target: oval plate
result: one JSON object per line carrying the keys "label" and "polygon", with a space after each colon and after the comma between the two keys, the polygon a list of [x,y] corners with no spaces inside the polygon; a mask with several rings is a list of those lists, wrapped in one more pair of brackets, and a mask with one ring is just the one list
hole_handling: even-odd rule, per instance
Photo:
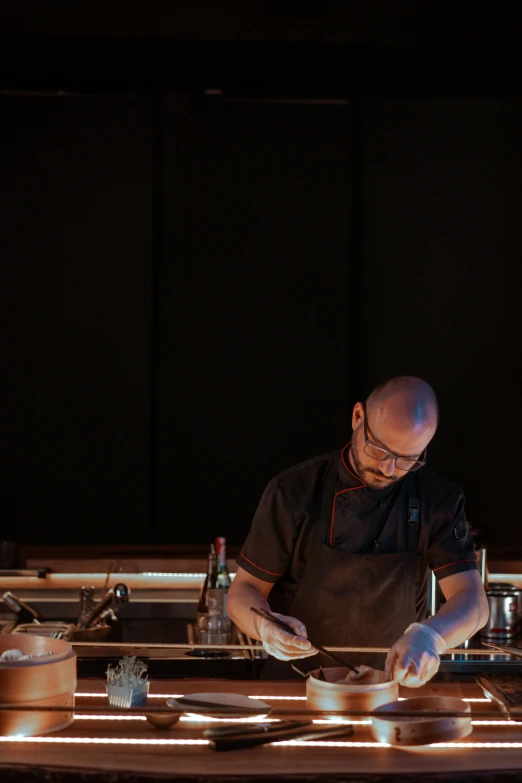
{"label": "oval plate", "polygon": [[216,707],[190,705],[179,703],[174,697],[168,700],[167,705],[177,711],[213,717],[234,718],[252,717],[257,719],[262,716],[268,715],[272,710],[271,706],[260,700],[250,698],[242,694],[210,692],[212,693],[188,693],[185,697],[195,701],[200,700],[207,703],[215,701]]}

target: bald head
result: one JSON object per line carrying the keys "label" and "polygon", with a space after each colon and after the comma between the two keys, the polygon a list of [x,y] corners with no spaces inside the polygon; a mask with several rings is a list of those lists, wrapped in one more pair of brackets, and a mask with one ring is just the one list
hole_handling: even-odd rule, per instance
{"label": "bald head", "polygon": [[[393,457],[400,456],[415,460],[421,459],[436,431],[438,422],[438,407],[435,393],[428,383],[419,378],[411,376],[398,376],[379,385],[369,396],[365,404],[358,402],[354,408],[352,418],[353,436],[350,448],[350,461],[360,479],[372,488],[382,488],[395,482],[404,475]],[[386,458],[386,452],[392,455]]]}
{"label": "bald head", "polygon": [[366,408],[369,416],[373,418],[394,419],[407,428],[417,430],[426,428],[435,432],[438,422],[438,406],[435,392],[427,382],[414,376],[397,376],[382,383],[373,390],[366,401]]}

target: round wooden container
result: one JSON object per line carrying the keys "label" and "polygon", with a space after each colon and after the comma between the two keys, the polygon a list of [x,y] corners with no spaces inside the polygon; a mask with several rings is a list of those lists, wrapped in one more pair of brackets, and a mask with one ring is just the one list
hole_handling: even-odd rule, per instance
{"label": "round wooden container", "polygon": [[374,675],[374,682],[361,684],[338,683],[337,681],[345,677],[349,670],[343,667],[322,668],[326,681],[318,680],[319,670],[311,671],[306,683],[307,709],[346,713],[352,710],[372,710],[381,705],[396,701],[398,697],[398,683],[387,681],[383,671],[375,670]]}
{"label": "round wooden container", "polygon": [[[430,696],[413,698],[394,704],[383,705],[376,709],[372,719],[372,734],[378,741],[398,747],[410,748],[442,742],[446,742],[462,738],[470,734],[472,730],[471,717],[471,708],[469,703],[455,697],[441,696]],[[386,715],[389,711],[400,712],[419,711],[419,716]],[[443,714],[447,711],[466,713],[466,717],[454,717]],[[421,711],[437,712],[441,713],[440,717],[436,716],[423,717]]]}
{"label": "round wooden container", "polygon": [[[25,654],[32,654],[49,650],[54,655],[25,661],[0,661],[0,736],[31,736],[61,729],[71,724],[74,718],[74,695],[77,681],[76,668],[76,655],[72,649],[70,643],[42,636],[25,636],[21,634],[0,635],[0,656],[6,649],[19,649]],[[56,707],[68,707],[71,709],[64,712],[31,711],[23,710],[23,706]],[[11,707],[20,705],[20,710]],[[6,706],[12,709],[1,709]]]}

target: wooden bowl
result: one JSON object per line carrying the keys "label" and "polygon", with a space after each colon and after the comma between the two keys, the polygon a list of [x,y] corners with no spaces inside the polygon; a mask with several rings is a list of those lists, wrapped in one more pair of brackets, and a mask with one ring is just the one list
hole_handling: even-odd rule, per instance
{"label": "wooden bowl", "polygon": [[397,701],[398,695],[398,683],[387,681],[384,671],[375,670],[373,683],[341,683],[337,682],[348,674],[349,669],[342,667],[322,668],[325,680],[318,679],[319,670],[311,671],[306,683],[307,709],[326,711],[330,713],[341,712],[345,713],[351,710],[372,710],[381,705]]}
{"label": "wooden bowl", "polygon": [[167,729],[177,723],[183,713],[171,710],[167,713],[145,713],[145,716],[149,722],[157,729]]}
{"label": "wooden bowl", "polygon": [[[395,704],[386,704],[377,708],[372,716],[372,734],[376,740],[398,747],[411,748],[459,739],[470,734],[472,730],[471,717],[471,708],[469,703],[454,697],[442,696],[415,697]],[[388,715],[389,711],[398,712],[406,712],[419,711],[419,716]],[[465,717],[455,717],[443,714],[447,711],[466,713]],[[423,717],[422,711],[441,712],[440,717],[436,716]]]}
{"label": "wooden bowl", "polygon": [[[76,656],[69,642],[38,636],[25,636],[21,634],[0,635],[0,654],[7,649],[19,649],[25,654],[37,653],[47,650],[54,654],[26,661],[6,661],[0,663],[0,736],[31,736],[61,729],[71,724],[74,718],[74,697],[77,679],[76,668]],[[23,710],[23,706],[42,707],[64,707],[71,708],[61,712],[32,711]],[[11,708],[2,710],[3,705]],[[11,709],[19,705],[21,709]]]}

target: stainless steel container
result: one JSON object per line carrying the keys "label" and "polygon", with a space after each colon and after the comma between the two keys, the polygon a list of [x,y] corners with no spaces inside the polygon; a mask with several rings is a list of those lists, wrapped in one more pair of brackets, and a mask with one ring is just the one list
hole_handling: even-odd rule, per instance
{"label": "stainless steel container", "polygon": [[487,624],[480,632],[480,636],[488,638],[500,639],[512,637],[517,633],[517,629],[519,618],[519,599],[516,593],[504,590],[493,590],[489,589],[486,591],[489,607],[489,616]]}
{"label": "stainless steel container", "polygon": [[488,587],[488,591],[497,592],[505,592],[516,596],[518,608],[518,623],[520,628],[522,625],[522,589],[521,589],[510,583],[495,582],[493,583],[489,583]]}

